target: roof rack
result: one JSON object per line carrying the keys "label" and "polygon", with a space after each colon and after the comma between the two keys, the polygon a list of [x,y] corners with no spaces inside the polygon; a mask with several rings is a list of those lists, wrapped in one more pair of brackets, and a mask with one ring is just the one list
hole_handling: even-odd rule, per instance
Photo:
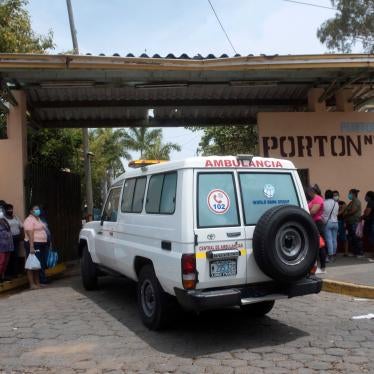
{"label": "roof rack", "polygon": [[142,159],[138,160],[133,160],[128,163],[128,166],[132,168],[138,168],[145,167],[151,165],[163,163],[167,162],[167,160],[149,160]]}

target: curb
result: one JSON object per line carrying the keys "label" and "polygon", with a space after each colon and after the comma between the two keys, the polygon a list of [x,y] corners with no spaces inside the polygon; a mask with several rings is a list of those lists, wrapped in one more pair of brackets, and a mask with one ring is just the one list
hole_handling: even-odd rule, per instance
{"label": "curb", "polygon": [[[6,282],[0,284],[0,294],[3,293],[20,288],[24,287],[28,285],[28,281],[26,276],[22,276],[22,277]],[[67,269],[65,264],[63,263],[59,263],[61,264],[57,264],[54,268],[50,269],[46,269],[46,275],[49,277],[54,277],[61,274],[62,273]]]}
{"label": "curb", "polygon": [[351,296],[361,298],[374,299],[374,287],[338,281],[327,279],[323,279],[322,288],[323,291],[334,293]]}

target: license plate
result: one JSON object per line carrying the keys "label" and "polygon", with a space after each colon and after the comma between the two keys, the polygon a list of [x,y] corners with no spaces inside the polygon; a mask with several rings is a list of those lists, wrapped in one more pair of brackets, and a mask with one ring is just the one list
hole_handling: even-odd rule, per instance
{"label": "license plate", "polygon": [[210,262],[210,277],[220,277],[235,276],[237,273],[237,261],[235,260],[222,260],[220,261],[216,261]]}

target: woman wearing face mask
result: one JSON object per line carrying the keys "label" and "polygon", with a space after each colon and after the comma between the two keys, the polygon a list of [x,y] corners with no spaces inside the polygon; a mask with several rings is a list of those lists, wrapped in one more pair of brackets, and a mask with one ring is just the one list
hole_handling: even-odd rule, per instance
{"label": "woman wearing face mask", "polygon": [[374,191],[368,191],[365,196],[365,200],[367,203],[366,207],[363,214],[362,219],[364,219],[364,234],[368,241],[369,246],[373,246],[374,244]]}
{"label": "woman wearing face mask", "polygon": [[[324,224],[322,220],[324,201],[322,197],[317,193],[320,192],[316,187],[309,187],[306,192],[309,201],[308,203],[308,207],[313,220],[316,225],[320,235],[324,238]],[[326,263],[326,251],[325,247],[320,247],[319,252],[320,267],[316,273],[321,274],[326,273],[325,269]]]}
{"label": "woman wearing face mask", "polygon": [[18,274],[18,260],[19,248],[21,237],[23,227],[21,222],[18,217],[14,215],[13,206],[12,204],[7,204],[5,207],[5,218],[9,225],[12,234],[14,250],[11,254],[10,257],[6,274],[11,277],[16,277]]}
{"label": "woman wearing face mask", "polygon": [[323,212],[322,219],[325,226],[324,227],[325,239],[327,247],[328,257],[328,261],[334,261],[336,255],[337,247],[338,221],[337,214],[338,216],[339,207],[338,203],[334,198],[333,191],[329,190],[326,190],[325,195],[325,199],[323,207]]}
{"label": "woman wearing face mask", "polygon": [[7,279],[5,279],[5,273],[8,263],[11,252],[14,250],[12,236],[9,224],[5,219],[4,209],[0,208],[0,283]]}
{"label": "woman wearing face mask", "polygon": [[[39,288],[39,283],[42,285],[47,283],[45,272],[46,267],[47,245],[47,236],[45,224],[41,221],[40,216],[41,212],[39,206],[35,205],[30,209],[30,213],[24,222],[25,238],[25,245],[26,259],[29,253],[35,253],[40,262],[41,266],[40,271],[35,271],[27,270],[30,288]],[[35,275],[39,273],[39,277]]]}
{"label": "woman wearing face mask", "polygon": [[348,234],[348,241],[351,249],[356,257],[363,257],[363,252],[362,241],[357,237],[356,232],[357,226],[361,218],[362,211],[361,207],[361,203],[358,198],[359,189],[352,189],[349,191],[348,198],[350,201],[346,208],[344,212],[344,218]]}

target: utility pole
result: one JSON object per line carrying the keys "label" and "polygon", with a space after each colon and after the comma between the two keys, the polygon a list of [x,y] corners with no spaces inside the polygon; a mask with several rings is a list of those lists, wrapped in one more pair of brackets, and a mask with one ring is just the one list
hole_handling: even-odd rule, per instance
{"label": "utility pole", "polygon": [[[91,168],[89,148],[89,143],[88,128],[82,128],[83,141],[83,145],[85,178],[86,196],[87,210],[88,219],[92,219],[93,215],[93,202],[92,181]],[[66,0],[69,18],[70,27],[73,46],[74,54],[79,54],[79,50],[78,45],[72,7],[71,0]]]}

